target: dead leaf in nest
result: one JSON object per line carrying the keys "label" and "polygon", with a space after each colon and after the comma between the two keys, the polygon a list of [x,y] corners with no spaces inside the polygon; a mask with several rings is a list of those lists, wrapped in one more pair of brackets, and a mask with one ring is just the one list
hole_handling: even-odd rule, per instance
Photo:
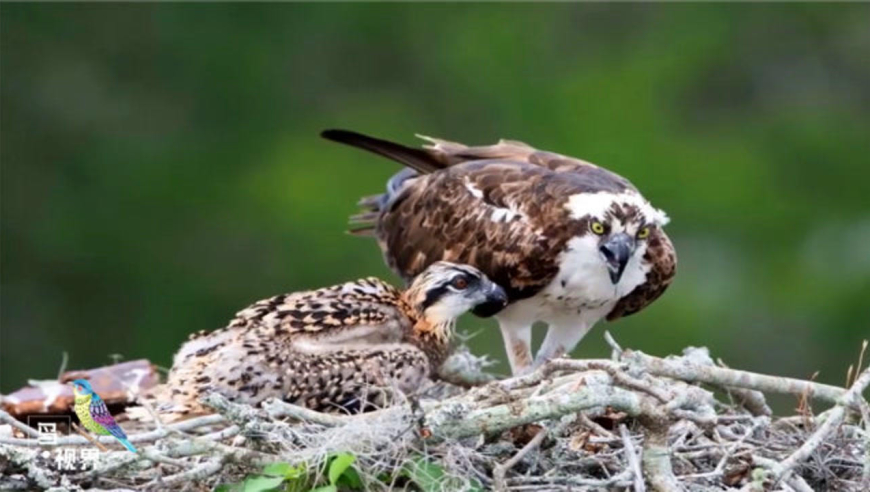
{"label": "dead leaf in nest", "polygon": [[589,454],[596,454],[604,450],[608,449],[608,445],[603,443],[594,443],[590,441],[590,437],[594,434],[589,430],[584,430],[573,435],[568,445],[571,450],[576,452],[583,451]]}
{"label": "dead leaf in nest", "polygon": [[615,430],[628,416],[625,412],[617,411],[611,407],[607,407],[603,415],[591,418],[592,421],[600,425],[607,430]]}
{"label": "dead leaf in nest", "polygon": [[607,444],[587,442],[583,449],[590,454],[596,454],[610,448]]}
{"label": "dead leaf in nest", "polygon": [[747,463],[741,463],[737,465],[726,469],[723,476],[723,483],[729,487],[733,487],[741,484],[748,479],[752,467]]}
{"label": "dead leaf in nest", "polygon": [[575,452],[585,448],[586,443],[591,435],[591,431],[586,430],[581,432],[574,434],[569,442],[569,449]]}
{"label": "dead leaf in nest", "polygon": [[508,431],[509,437],[516,447],[521,448],[530,442],[538,433],[543,431],[543,426],[536,424],[526,424],[511,429]]}

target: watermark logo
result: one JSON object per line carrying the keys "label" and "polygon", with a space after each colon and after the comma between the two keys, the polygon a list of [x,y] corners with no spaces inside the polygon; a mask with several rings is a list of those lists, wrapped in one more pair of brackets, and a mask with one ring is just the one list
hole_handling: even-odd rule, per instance
{"label": "watermark logo", "polygon": [[37,424],[38,437],[37,440],[40,445],[56,446],[58,441],[57,424],[52,422],[41,422]]}
{"label": "watermark logo", "polygon": [[[54,456],[53,460],[57,471],[76,471],[92,469],[100,453],[99,449],[95,448],[82,448],[62,447],[54,450]],[[52,459],[52,453],[46,450],[41,453],[42,458],[47,459]]]}
{"label": "watermark logo", "polygon": [[70,430],[72,422],[70,415],[48,415],[28,415],[26,422],[28,426],[37,430],[38,434],[37,440],[40,445],[51,446],[56,446],[61,436],[61,429]]}
{"label": "watermark logo", "polygon": [[27,425],[37,430],[37,443],[43,446],[57,447],[51,451],[46,450],[41,453],[41,457],[47,460],[51,459],[54,463],[57,470],[62,471],[76,471],[92,469],[100,453],[100,449],[93,447],[76,447],[62,446],[61,438],[69,435],[72,428],[72,418],[68,415],[32,415],[27,417]]}

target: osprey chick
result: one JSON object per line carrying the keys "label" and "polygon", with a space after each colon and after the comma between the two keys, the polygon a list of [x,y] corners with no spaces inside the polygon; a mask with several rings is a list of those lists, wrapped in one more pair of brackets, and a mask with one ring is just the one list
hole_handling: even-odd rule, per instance
{"label": "osprey chick", "polygon": [[[365,198],[359,204],[368,210],[352,218],[360,227],[353,233],[375,235],[390,267],[408,281],[433,262],[444,260],[473,265],[506,290],[510,304],[497,316],[513,373],[524,372],[546,360],[570,352],[596,322],[603,318],[612,320],[638,312],[665,292],[675,273],[676,255],[671,242],[662,228],[668,221],[666,214],[652,206],[627,179],[585,161],[537,149],[520,142],[502,140],[497,145],[474,147],[422,136],[431,144],[417,149],[343,130],[326,130],[321,136],[382,155],[408,166],[388,181],[386,194]],[[534,361],[530,350],[531,326],[538,320],[550,325],[543,344]]]}
{"label": "osprey chick", "polygon": [[475,268],[446,262],[436,262],[424,269],[404,293],[374,277],[316,290],[282,295],[260,301],[239,312],[227,327],[209,333],[203,332],[192,335],[175,356],[166,384],[154,395],[161,413],[188,415],[203,413],[199,398],[214,390],[235,401],[256,404],[270,397],[276,397],[317,410],[360,411],[383,404],[383,393],[377,390],[395,388],[407,392],[414,390],[424,378],[434,373],[448,355],[453,326],[460,315],[472,308],[495,312],[507,303],[506,293]]}

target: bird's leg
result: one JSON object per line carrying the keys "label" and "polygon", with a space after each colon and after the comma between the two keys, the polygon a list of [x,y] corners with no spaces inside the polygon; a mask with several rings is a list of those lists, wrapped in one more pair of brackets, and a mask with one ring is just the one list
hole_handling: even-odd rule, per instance
{"label": "bird's leg", "polygon": [[520,311],[510,306],[497,316],[506,351],[513,375],[519,375],[530,371],[532,367],[531,337],[533,320],[517,315]]}
{"label": "bird's leg", "polygon": [[584,337],[591,327],[584,324],[578,325],[575,320],[573,323],[563,322],[552,322],[548,327],[547,333],[541,347],[538,352],[534,361],[533,368],[537,368],[549,360],[555,358],[563,356],[571,352],[578,343]]}

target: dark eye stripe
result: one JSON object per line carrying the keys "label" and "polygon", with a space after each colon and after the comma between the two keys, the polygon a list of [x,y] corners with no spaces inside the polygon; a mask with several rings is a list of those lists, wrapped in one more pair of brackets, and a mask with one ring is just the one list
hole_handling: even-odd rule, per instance
{"label": "dark eye stripe", "polygon": [[426,296],[422,304],[422,309],[424,310],[431,306],[435,303],[445,294],[449,291],[449,283],[445,283],[426,292]]}

